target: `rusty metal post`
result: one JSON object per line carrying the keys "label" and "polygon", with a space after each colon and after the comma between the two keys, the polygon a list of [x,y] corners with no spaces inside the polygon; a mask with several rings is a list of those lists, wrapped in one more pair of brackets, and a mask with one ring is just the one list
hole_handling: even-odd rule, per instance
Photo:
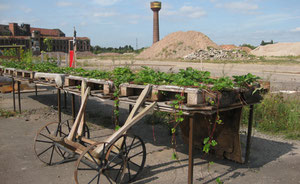
{"label": "rusty metal post", "polygon": [[61,91],[58,87],[57,92],[57,97],[58,111],[58,121],[60,124],[61,120]]}
{"label": "rusty metal post", "polygon": [[12,83],[13,97],[13,104],[14,112],[16,112],[16,108],[15,97],[15,81],[13,77],[12,78]]}
{"label": "rusty metal post", "polygon": [[64,90],[64,109],[67,109],[67,94]]}
{"label": "rusty metal post", "polygon": [[19,110],[20,115],[21,113],[21,103],[20,90],[20,81],[17,81],[18,91],[18,100]]}
{"label": "rusty metal post", "polygon": [[35,83],[35,96],[37,96],[37,85]]}
{"label": "rusty metal post", "polygon": [[130,114],[133,108],[133,105],[131,104],[129,104],[129,112]]}
{"label": "rusty metal post", "polygon": [[248,127],[247,142],[246,148],[245,163],[248,163],[250,154],[251,143],[252,127],[253,121],[253,117],[254,105],[250,105],[249,117],[248,122]]}
{"label": "rusty metal post", "polygon": [[192,184],[193,182],[193,172],[194,160],[193,156],[194,144],[194,138],[193,134],[194,124],[194,115],[190,117],[189,118],[189,158],[188,175],[188,184]]}
{"label": "rusty metal post", "polygon": [[71,99],[72,107],[72,113],[73,123],[75,120],[75,96],[76,95],[72,94],[72,101]]}

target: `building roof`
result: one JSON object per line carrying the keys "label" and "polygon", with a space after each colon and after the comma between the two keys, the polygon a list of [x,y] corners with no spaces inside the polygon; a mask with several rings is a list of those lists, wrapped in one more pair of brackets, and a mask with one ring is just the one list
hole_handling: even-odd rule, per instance
{"label": "building roof", "polygon": [[37,28],[31,27],[30,30],[30,32],[37,31],[39,31],[42,36],[46,36],[59,37],[63,34],[64,36],[65,34],[59,29],[53,29]]}
{"label": "building roof", "polygon": [[[56,40],[73,40],[73,37],[53,37],[45,36],[41,36],[41,38],[48,38]],[[91,40],[87,37],[76,37],[77,40]]]}
{"label": "building roof", "polygon": [[0,36],[0,39],[31,39],[31,37],[29,36]]}

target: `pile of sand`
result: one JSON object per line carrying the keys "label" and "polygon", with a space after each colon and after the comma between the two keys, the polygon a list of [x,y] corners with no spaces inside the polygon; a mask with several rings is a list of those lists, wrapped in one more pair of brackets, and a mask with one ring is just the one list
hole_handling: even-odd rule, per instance
{"label": "pile of sand", "polygon": [[296,42],[294,43],[282,43],[270,44],[263,46],[261,46],[251,51],[250,53],[256,56],[299,56],[300,54],[300,42]]}
{"label": "pile of sand", "polygon": [[219,49],[219,46],[207,37],[207,36],[200,32],[192,31],[185,32],[179,31],[180,32],[175,32],[168,35],[164,38],[158,42],[154,44],[149,48],[145,50],[139,55],[138,54],[137,58],[148,59],[164,59],[183,58],[183,57],[200,49],[206,50],[208,47],[212,47],[218,49]]}

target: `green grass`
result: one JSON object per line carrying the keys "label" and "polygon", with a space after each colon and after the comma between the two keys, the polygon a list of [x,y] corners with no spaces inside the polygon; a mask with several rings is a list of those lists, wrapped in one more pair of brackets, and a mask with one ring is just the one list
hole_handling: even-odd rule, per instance
{"label": "green grass", "polygon": [[0,117],[5,117],[6,118],[11,117],[16,115],[17,113],[12,111],[1,109],[0,110]]}
{"label": "green grass", "polygon": [[[290,96],[285,96],[281,94],[267,94],[261,104],[255,105],[254,114],[254,126],[260,131],[265,132],[271,134],[283,135],[289,139],[295,139],[300,140],[300,97]],[[242,119],[242,124],[247,124],[248,120],[248,116],[249,108],[244,108]]]}

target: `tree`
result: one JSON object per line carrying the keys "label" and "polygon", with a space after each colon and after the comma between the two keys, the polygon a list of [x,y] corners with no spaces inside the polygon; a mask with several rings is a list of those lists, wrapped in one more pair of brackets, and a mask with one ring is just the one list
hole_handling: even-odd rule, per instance
{"label": "tree", "polygon": [[53,49],[52,41],[54,41],[50,38],[45,38],[43,41],[44,45],[46,46],[46,50],[49,52],[51,52]]}

